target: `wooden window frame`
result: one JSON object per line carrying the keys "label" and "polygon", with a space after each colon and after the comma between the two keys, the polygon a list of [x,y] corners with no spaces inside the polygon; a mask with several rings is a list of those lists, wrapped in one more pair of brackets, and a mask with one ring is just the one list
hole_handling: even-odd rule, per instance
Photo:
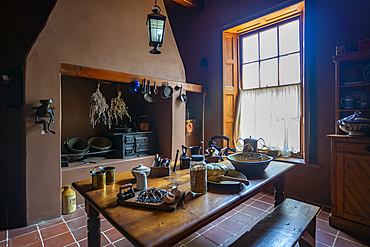
{"label": "wooden window frame", "polygon": [[[234,132],[236,120],[237,104],[239,94],[242,86],[241,69],[241,47],[239,39],[244,36],[263,31],[282,24],[286,22],[294,21],[296,19],[300,19],[300,47],[301,75],[301,109],[300,130],[301,152],[298,156],[294,156],[294,158],[303,158],[304,162],[308,162],[308,151],[305,144],[308,137],[308,132],[304,126],[303,121],[305,114],[305,109],[304,105],[305,101],[304,84],[304,49],[303,45],[304,37],[304,2],[300,2],[291,6],[253,20],[247,22],[232,28],[223,31],[223,37],[222,41],[223,49],[223,135],[230,136],[230,146],[235,148],[234,141]],[[229,47],[231,43],[234,47]],[[230,67],[232,67],[232,71],[230,71]]]}
{"label": "wooden window frame", "polygon": [[[261,77],[259,80],[259,87],[257,88],[244,89],[242,86],[243,77],[242,74],[242,67],[244,64],[248,64],[256,62],[260,63],[259,64],[259,68],[262,61],[267,61],[272,59],[277,58],[278,64],[278,86],[268,86],[269,88],[276,87],[280,87],[297,84],[302,84],[303,80],[303,51],[302,53],[303,45],[303,35],[302,37],[303,29],[302,23],[303,21],[303,17],[302,13],[285,20],[263,28],[255,30],[251,32],[242,34],[243,35],[238,35],[239,46],[240,48],[239,56],[240,72],[239,71],[240,77],[240,85],[239,90],[241,91],[253,89],[262,89],[267,87],[261,87]],[[243,63],[242,54],[243,52],[242,39],[248,36],[251,36],[273,28],[277,28],[278,38],[279,36],[279,32],[278,27],[285,24],[292,22],[298,20],[299,20],[300,40],[300,44],[299,51],[289,53],[282,55],[277,54],[277,55],[272,57],[261,59],[260,57],[255,61]],[[300,54],[300,81],[296,83],[293,83],[285,85],[280,85],[280,79],[279,75],[280,71],[279,66],[281,57],[284,57],[293,54]],[[279,42],[277,39],[278,47],[279,52]],[[259,34],[257,39],[260,39]],[[260,73],[259,76],[260,77]]]}

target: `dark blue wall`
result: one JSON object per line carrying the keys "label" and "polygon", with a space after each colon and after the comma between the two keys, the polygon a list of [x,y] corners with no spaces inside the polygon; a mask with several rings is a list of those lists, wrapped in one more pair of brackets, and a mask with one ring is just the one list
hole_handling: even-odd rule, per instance
{"label": "dark blue wall", "polygon": [[[286,192],[289,195],[330,206],[330,139],[325,136],[334,132],[336,120],[334,113],[334,64],[332,60],[336,45],[347,44],[347,52],[358,51],[358,40],[370,36],[370,27],[369,2],[362,0],[346,0],[340,1],[322,0],[318,1],[308,0],[306,4],[305,23],[305,81],[309,91],[309,119],[311,134],[309,138],[310,156],[313,163],[320,165],[320,169],[299,165],[288,175]],[[187,81],[202,84],[202,70],[199,63],[203,57],[209,62],[206,71],[207,102],[205,118],[205,141],[209,140],[211,136],[222,133],[222,31],[237,25],[294,4],[299,1],[262,0],[258,1],[220,0],[206,0],[204,10],[200,12],[196,12],[186,9],[169,17],[171,24],[186,71]],[[190,95],[188,106],[194,116],[200,118],[201,114],[201,100],[199,96]]]}

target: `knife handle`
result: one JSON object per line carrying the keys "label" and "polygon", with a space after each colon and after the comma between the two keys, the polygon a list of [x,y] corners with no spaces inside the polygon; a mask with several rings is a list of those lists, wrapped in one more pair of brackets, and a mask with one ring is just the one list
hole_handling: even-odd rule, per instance
{"label": "knife handle", "polygon": [[177,151],[176,156],[173,169],[173,172],[176,172],[176,166],[178,158],[179,150],[178,148]]}
{"label": "knife handle", "polygon": [[234,177],[226,176],[222,175],[221,177],[220,175],[220,180],[223,181],[232,181],[241,182],[245,184],[245,185],[249,185],[249,181],[245,179],[236,178]]}

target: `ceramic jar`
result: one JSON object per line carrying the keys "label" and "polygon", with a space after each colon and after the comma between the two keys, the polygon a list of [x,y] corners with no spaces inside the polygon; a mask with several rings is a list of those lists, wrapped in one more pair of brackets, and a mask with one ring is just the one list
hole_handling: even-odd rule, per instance
{"label": "ceramic jar", "polygon": [[237,145],[237,147],[239,150],[244,152],[246,148],[247,152],[258,152],[258,147],[257,145],[259,140],[263,141],[263,145],[265,145],[265,142],[263,138],[255,139],[251,138],[251,136],[248,138],[244,138],[246,139],[240,138],[236,141]]}
{"label": "ceramic jar", "polygon": [[355,101],[353,97],[347,97],[349,96],[342,98],[341,99],[341,104],[344,109],[353,109],[355,106]]}
{"label": "ceramic jar", "polygon": [[145,176],[148,177],[150,173],[151,169],[152,168],[147,167],[142,164],[140,164],[137,166],[132,168],[131,171],[134,177],[137,179],[137,175],[139,172],[143,172],[147,175]]}
{"label": "ceramic jar", "polygon": [[145,172],[141,171],[136,174],[137,180],[137,184],[136,189],[139,190],[143,190],[147,189],[147,177]]}
{"label": "ceramic jar", "polygon": [[356,102],[356,106],[361,109],[365,109],[369,108],[370,104],[370,102],[365,100],[366,101],[358,101]]}
{"label": "ceramic jar", "polygon": [[65,185],[62,189],[62,214],[66,214],[73,213],[76,209],[76,194],[74,190],[72,188],[71,190],[71,185]]}
{"label": "ceramic jar", "polygon": [[370,119],[365,118],[361,117],[361,112],[357,111],[356,111],[351,115],[342,119],[338,120],[337,123],[340,129],[348,133],[349,136],[365,136],[370,134]]}

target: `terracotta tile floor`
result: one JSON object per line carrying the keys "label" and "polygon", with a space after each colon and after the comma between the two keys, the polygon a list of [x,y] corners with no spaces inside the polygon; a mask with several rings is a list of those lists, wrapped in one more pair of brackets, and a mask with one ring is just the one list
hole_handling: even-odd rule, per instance
{"label": "terracotta tile floor", "polygon": [[[240,235],[249,230],[261,219],[273,209],[273,195],[265,193],[259,193],[251,199],[217,219],[175,245],[178,247],[201,247],[228,246],[236,240]],[[28,246],[32,247],[41,246],[47,247],[52,246],[87,246],[87,226],[86,228],[87,217],[84,210],[84,205],[79,205],[74,213],[34,225],[16,229],[0,231],[0,247],[24,246]],[[316,246],[321,247],[325,246],[338,247],[347,247],[370,246],[370,239],[351,235],[328,226],[329,209],[323,208],[318,215],[316,223]],[[119,233],[106,219],[102,219],[101,225],[102,235],[102,246],[132,246],[130,242]]]}

